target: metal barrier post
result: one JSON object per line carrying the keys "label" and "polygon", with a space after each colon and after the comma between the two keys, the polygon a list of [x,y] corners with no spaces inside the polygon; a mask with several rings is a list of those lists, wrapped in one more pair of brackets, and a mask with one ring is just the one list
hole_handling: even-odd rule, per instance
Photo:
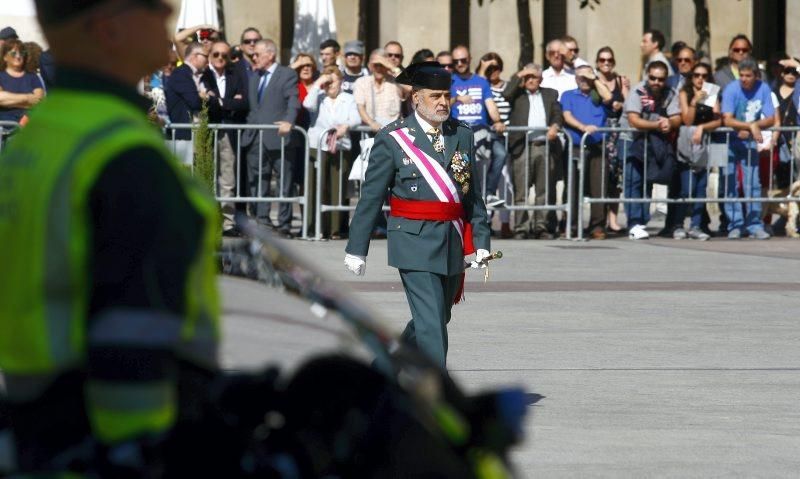
{"label": "metal barrier post", "polygon": [[316,170],[316,197],[315,220],[315,235],[314,239],[318,240],[322,240],[322,209],[323,205],[322,194],[322,171],[323,157],[322,144],[324,139],[324,135],[321,135],[317,147]]}
{"label": "metal barrier post", "polygon": [[587,132],[582,135],[580,141],[578,158],[579,164],[579,187],[578,196],[579,200],[577,206],[577,240],[583,240],[584,211],[585,205],[584,201],[585,199],[585,177],[586,171],[585,144],[589,133]]}
{"label": "metal barrier post", "polygon": [[[565,202],[566,214],[566,230],[565,235],[568,240],[572,239],[572,225],[573,221],[572,212],[572,206],[574,195],[574,181],[575,167],[574,162],[571,157],[572,156],[573,144],[572,137],[567,132],[566,137],[567,138],[566,145],[569,152],[568,156],[569,160],[568,165],[567,179],[568,183],[567,188],[567,201]],[[578,225],[581,230],[583,225]]]}

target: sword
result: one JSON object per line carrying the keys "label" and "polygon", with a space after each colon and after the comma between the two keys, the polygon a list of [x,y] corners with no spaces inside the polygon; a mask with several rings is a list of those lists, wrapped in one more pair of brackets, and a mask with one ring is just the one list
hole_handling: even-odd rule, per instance
{"label": "sword", "polygon": [[[484,282],[487,282],[489,278],[489,272],[488,263],[490,260],[494,260],[501,259],[503,255],[502,251],[495,251],[481,261],[481,263],[486,265],[484,277]],[[465,267],[470,267],[471,263],[465,263]]]}

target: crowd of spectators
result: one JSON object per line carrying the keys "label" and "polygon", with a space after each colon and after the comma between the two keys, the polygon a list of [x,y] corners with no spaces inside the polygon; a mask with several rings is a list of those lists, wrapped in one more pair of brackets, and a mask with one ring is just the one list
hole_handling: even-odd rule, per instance
{"label": "crowd of spectators", "polygon": [[[176,33],[169,63],[142,82],[142,91],[154,99],[154,111],[165,126],[166,134],[182,161],[192,163],[191,130],[168,126],[195,122],[205,104],[212,123],[239,125],[275,125],[269,130],[219,131],[217,140],[219,196],[260,198],[295,197],[310,189],[306,215],[310,232],[315,228],[314,196],[319,189],[324,203],[347,205],[357,190],[346,175],[361,149],[362,131],[372,132],[413,111],[409,89],[393,81],[406,64],[435,60],[454,74],[451,90],[452,116],[473,128],[482,175],[478,182],[488,205],[498,217],[496,234],[502,238],[551,239],[567,233],[564,216],[549,208],[564,200],[571,185],[574,219],[581,195],[610,200],[591,204],[585,231],[592,240],[620,234],[636,240],[649,238],[650,198],[653,184],[666,185],[668,199],[689,201],[669,203],[660,236],[704,241],[715,235],[735,239],[747,236],[762,240],[782,231],[784,219],[775,224],[760,203],[733,200],[785,194],[797,177],[797,134],[763,131],[773,126],[797,126],[800,91],[796,87],[800,62],[784,54],[774,54],[765,68],[754,61],[752,42],[743,34],[731,39],[727,57],[716,61],[715,67],[684,42],[675,42],[667,55],[664,35],[656,30],[645,31],[640,44],[643,69],[639,82],[615,72],[615,50],[606,45],[584,60],[577,40],[569,35],[546,43],[546,65],[528,64],[518,71],[505,73],[503,59],[493,51],[474,59],[468,47],[460,44],[449,50],[419,49],[407,63],[402,45],[394,40],[368,53],[361,41],[324,40],[317,51],[297,53],[288,66],[280,65],[277,45],[254,28],[246,28],[233,45],[210,25],[199,25]],[[24,123],[26,110],[42,99],[52,75],[39,45],[21,43],[11,27],[0,30],[0,119]],[[222,205],[224,235],[239,235],[232,217],[238,208],[287,237],[294,237],[292,203],[278,201],[277,223],[271,218],[269,200],[249,204],[229,202]],[[346,238],[349,219],[346,210],[321,215],[323,237]],[[705,200],[709,188],[730,201],[719,204],[719,231],[711,231],[708,203],[690,200]],[[720,151],[727,152],[726,169],[708,168],[708,160]],[[617,197],[642,200],[624,203],[626,225],[620,224]],[[305,136],[296,127],[308,133],[312,169],[305,170]],[[583,190],[577,180],[579,170],[585,171]],[[733,133],[714,132],[721,127],[733,128]],[[322,185],[315,185],[319,168]]]}
{"label": "crowd of spectators", "polygon": [[[486,53],[475,63],[467,45],[437,52],[423,47],[408,62],[436,61],[454,73],[451,95],[453,117],[474,129],[478,158],[487,174],[478,180],[485,193],[486,202],[499,216],[499,237],[550,239],[566,233],[565,217],[548,208],[567,198],[557,198],[559,183],[572,185],[573,218],[581,196],[638,199],[642,202],[625,203],[626,228],[618,220],[618,203],[592,203],[585,232],[594,240],[621,233],[635,240],[649,238],[650,196],[653,183],[666,185],[669,199],[705,199],[710,176],[698,153],[709,140],[728,143],[730,168],[719,171],[719,196],[759,197],[768,188],[787,187],[794,169],[788,162],[775,163],[768,157],[779,149],[758,147],[764,141],[763,127],[797,124],[796,60],[783,56],[772,59],[778,76],[767,79],[750,57],[752,45],[744,34],[732,38],[728,56],[713,69],[684,42],[675,42],[668,57],[663,33],[650,29],[641,36],[642,74],[639,83],[615,72],[616,58],[611,46],[598,49],[593,64],[581,57],[577,40],[569,35],[546,43],[546,67],[532,63],[504,79],[504,60],[495,52]],[[350,131],[357,125],[374,132],[413,110],[408,89],[394,82],[406,59],[402,45],[394,40],[368,53],[360,41],[347,41],[343,48],[333,39],[320,43],[318,52],[297,53],[281,82],[271,80],[277,68],[274,43],[263,39],[256,28],[247,28],[232,48],[210,26],[202,25],[176,34],[178,56],[193,65],[192,52],[213,53],[214,45],[225,45],[229,71],[250,79],[249,113],[227,122],[281,125],[278,131],[259,134],[264,142],[260,148],[247,134],[240,147],[250,169],[241,178],[253,197],[273,195],[296,195],[311,187],[307,227],[315,229],[316,170],[306,179],[302,135],[288,131],[294,124],[308,132],[313,167],[321,170],[323,203],[347,205],[355,189],[346,179],[349,167],[360,151],[361,134]],[[706,203],[670,203],[661,236],[707,240],[713,233],[735,239],[746,234],[761,240],[770,237],[759,203],[722,203],[719,232],[711,232]],[[335,210],[322,216],[322,235],[333,239],[347,237],[348,213]],[[276,227],[284,236],[293,236],[289,203],[281,204]],[[249,213],[269,225],[269,203],[257,203]],[[784,145],[793,152],[792,134],[770,136],[774,146]],[[194,101],[182,115],[167,114],[172,124],[198,112]],[[723,125],[738,131],[728,137],[710,134]],[[532,204],[534,210],[514,209],[513,221],[506,205]],[[636,129],[628,132],[598,132],[603,127]],[[582,192],[577,180],[579,168],[586,171]],[[156,75],[167,78],[174,68],[172,64]],[[226,222],[225,233],[237,234],[231,223]],[[523,127],[531,131],[505,131],[506,127]],[[221,188],[221,196],[235,194],[230,188]],[[197,83],[201,98],[204,82]]]}

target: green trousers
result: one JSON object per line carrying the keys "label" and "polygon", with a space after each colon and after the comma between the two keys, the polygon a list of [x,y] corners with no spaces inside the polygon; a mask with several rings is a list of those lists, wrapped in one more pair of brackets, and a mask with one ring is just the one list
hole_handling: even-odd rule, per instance
{"label": "green trousers", "polygon": [[461,284],[461,274],[447,276],[424,271],[400,270],[400,274],[410,308],[412,318],[407,325],[400,338],[408,344],[414,345],[436,363],[444,369],[446,365],[446,357],[448,346],[447,324],[450,320],[453,302]]}

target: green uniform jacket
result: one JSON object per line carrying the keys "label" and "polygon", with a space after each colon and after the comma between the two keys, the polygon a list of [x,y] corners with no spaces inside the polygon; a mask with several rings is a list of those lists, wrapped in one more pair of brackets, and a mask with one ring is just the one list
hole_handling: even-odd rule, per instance
{"label": "green uniform jacket", "polygon": [[[414,137],[413,143],[432,158],[439,160],[453,178],[450,162],[455,152],[459,151],[468,161],[471,172],[467,194],[463,193],[460,184],[454,179],[466,216],[465,220],[472,223],[475,248],[490,250],[490,230],[486,208],[478,190],[472,131],[467,125],[449,118],[441,127],[445,146],[444,155],[435,152],[429,139],[413,114],[388,125],[379,131],[370,154],[366,177],[350,229],[350,237],[346,249],[346,253],[364,256],[368,255],[370,236],[387,195],[387,190],[391,190],[391,195],[408,200],[438,201],[437,197],[415,165],[408,160],[404,152],[389,133],[408,126],[410,135]],[[455,227],[450,221],[414,220],[391,216],[388,220],[388,265],[401,269],[425,271],[448,276],[463,273],[464,263],[461,239]]]}

